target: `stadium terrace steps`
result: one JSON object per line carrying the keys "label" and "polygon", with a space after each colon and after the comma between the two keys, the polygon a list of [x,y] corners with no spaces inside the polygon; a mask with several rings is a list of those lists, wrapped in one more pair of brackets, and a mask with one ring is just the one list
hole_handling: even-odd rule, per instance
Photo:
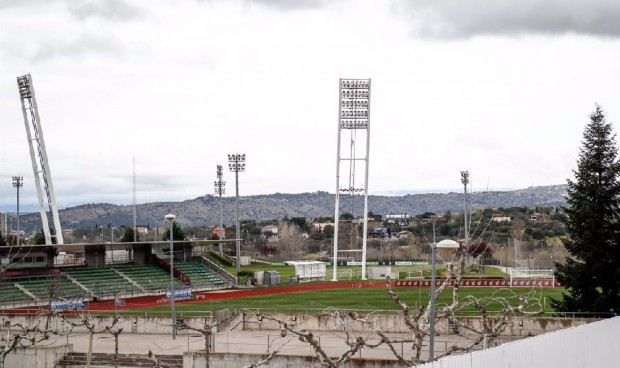
{"label": "stadium terrace steps", "polygon": [[25,287],[19,283],[15,283],[14,286],[15,287],[32,300],[36,300],[38,299],[37,296],[30,291]]}
{"label": "stadium terrace steps", "polygon": [[77,267],[64,267],[63,272],[70,275],[80,283],[87,287],[95,295],[101,298],[113,295],[120,292],[142,293],[142,291],[134,285],[128,282],[121,276],[108,267],[95,268],[91,268],[84,266],[79,266]]}
{"label": "stadium terrace steps", "polygon": [[4,283],[0,285],[0,303],[4,303],[19,302],[33,300],[33,298],[26,293],[25,289],[19,285],[9,282],[11,283]]}
{"label": "stadium terrace steps", "polygon": [[[130,354],[118,354],[118,358],[117,367],[122,368],[137,368],[146,367],[151,368],[155,366],[153,360],[149,359],[146,355]],[[81,368],[87,366],[87,353],[71,352],[63,357],[55,366],[57,368]],[[114,354],[102,353],[92,353],[90,367],[93,368],[106,368],[115,367]],[[183,355],[156,355],[161,367],[179,368],[183,367]]]}
{"label": "stadium terrace steps", "polygon": [[[119,296],[130,297],[146,295],[164,294],[170,287],[170,272],[155,264],[141,264],[127,263],[104,267],[72,266],[36,270],[36,272],[22,271],[19,275],[8,278],[4,283],[0,284],[0,304],[4,307],[13,307],[33,304],[38,305],[46,305],[51,297],[69,298],[74,297],[81,297],[97,300],[111,299]],[[195,259],[188,262],[175,263],[175,267],[191,284],[182,282],[179,277],[174,277],[174,288],[189,287],[194,291],[201,291],[227,288],[232,285],[224,277],[203,265],[201,261]]]}
{"label": "stadium terrace steps", "polygon": [[[121,265],[115,265],[114,269],[119,273],[131,280],[137,285],[138,285],[146,291],[161,290],[167,290],[170,286],[170,274],[166,271],[158,266],[153,264],[135,265],[137,264],[123,264]],[[175,278],[175,287],[179,287],[183,285],[183,283]]]}
{"label": "stadium terrace steps", "polygon": [[215,286],[217,287],[226,285],[226,281],[221,276],[214,272],[206,268],[198,261],[189,261],[191,262],[179,263],[175,264],[175,268],[186,275],[191,279],[192,286]]}
{"label": "stadium terrace steps", "polygon": [[147,290],[135,281],[123,273],[114,268],[111,268],[114,272],[118,274],[122,277],[128,282],[132,284],[136,287],[140,289],[141,291],[146,293],[147,291]]}

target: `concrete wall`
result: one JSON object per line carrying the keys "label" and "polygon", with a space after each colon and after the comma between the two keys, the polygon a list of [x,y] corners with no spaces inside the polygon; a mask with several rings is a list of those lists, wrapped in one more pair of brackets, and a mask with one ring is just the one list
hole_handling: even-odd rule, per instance
{"label": "concrete wall", "polygon": [[[514,318],[508,325],[502,336],[533,336],[548,332],[555,331],[588,323],[594,321],[593,319],[579,318],[570,319],[566,318]],[[309,315],[299,314],[295,315],[281,314],[274,314],[273,317],[292,323],[297,323],[307,330],[320,331],[342,331],[342,326],[333,318],[327,315]],[[403,332],[409,332],[401,315],[371,315],[366,318],[370,320],[382,331],[398,333]],[[243,330],[279,330],[279,325],[275,322],[264,319],[260,321],[256,313],[244,313]],[[482,321],[479,317],[465,317],[461,318],[467,325],[480,330]],[[436,325],[437,331],[447,333],[450,329],[446,320],[440,320]],[[368,328],[359,323],[350,323],[347,328],[357,331],[368,331]]]}
{"label": "concrete wall", "polygon": [[91,267],[105,267],[105,244],[99,244],[91,246],[85,248],[85,264]]}
{"label": "concrete wall", "polygon": [[[167,334],[171,332],[172,319],[167,317],[149,317],[141,316],[135,317],[130,316],[122,318],[115,326],[122,327],[124,332],[130,333],[147,334]],[[210,317],[199,317],[183,318],[184,322],[192,327],[204,328],[205,320],[218,317],[218,321],[227,318],[227,311],[219,311],[216,316]],[[38,316],[22,315],[3,315],[3,319],[11,322],[11,324],[20,323],[28,325]],[[92,316],[95,323],[95,330],[101,330],[112,324],[113,316]],[[53,316],[50,321],[50,328],[62,331],[68,330],[69,324],[63,322],[61,316]],[[239,325],[242,317],[241,315],[232,319],[222,327]],[[82,326],[73,327],[73,332],[87,332],[86,328]],[[79,316],[68,316],[69,320],[75,323],[79,323]],[[181,318],[181,315],[177,314],[177,318]]]}
{"label": "concrete wall", "polygon": [[[516,318],[510,321],[502,336],[533,336],[585,324],[596,320],[581,318],[542,318],[522,319]],[[129,316],[121,319],[117,326],[122,327],[124,331],[132,333],[155,334],[166,334],[170,332],[172,323],[171,318],[151,316]],[[272,314],[273,317],[292,323],[296,323],[309,330],[318,331],[342,331],[342,326],[332,317],[325,315],[285,314]],[[264,319],[261,322],[255,313],[246,312],[232,319],[219,330],[224,331],[226,326],[237,326],[244,330],[280,330],[279,325],[275,322]],[[402,315],[372,315],[367,318],[373,320],[375,325],[384,332],[409,332],[404,324]],[[205,319],[216,318],[220,321],[229,316],[223,311],[219,311],[215,316],[195,317],[184,317],[177,312],[177,318],[183,318],[184,322],[191,326],[202,328],[205,323]],[[14,323],[26,323],[37,317],[22,315],[6,315],[2,317]],[[95,316],[97,329],[102,329],[106,326],[111,324],[113,316]],[[59,316],[53,316],[51,322],[51,328],[62,330],[66,325]],[[461,319],[467,324],[480,329],[481,319],[476,317],[465,317]],[[446,321],[440,321],[436,324],[438,332],[449,332],[449,327]],[[364,326],[358,323],[352,323],[347,327],[354,331],[369,331]],[[87,332],[84,327],[75,327],[74,332]],[[73,317],[74,322],[78,322],[78,317]]]}
{"label": "concrete wall", "polygon": [[[238,368],[245,367],[262,360],[266,357],[265,355],[243,354],[218,354],[210,354],[209,362],[211,366],[215,366],[219,368]],[[280,368],[301,367],[320,366],[319,360],[313,357],[295,356],[278,355],[268,362],[267,368]],[[362,367],[366,368],[397,367],[402,367],[402,364],[397,364],[397,362],[389,360],[353,359],[346,364],[340,365],[340,367],[347,368],[353,368]],[[183,354],[183,368],[205,368],[205,352],[198,352],[190,351]]]}
{"label": "concrete wall", "polygon": [[54,368],[57,361],[59,361],[62,357],[73,349],[73,345],[56,346],[52,347],[48,346],[39,346],[24,348],[19,347],[6,356],[5,367],[16,368]]}

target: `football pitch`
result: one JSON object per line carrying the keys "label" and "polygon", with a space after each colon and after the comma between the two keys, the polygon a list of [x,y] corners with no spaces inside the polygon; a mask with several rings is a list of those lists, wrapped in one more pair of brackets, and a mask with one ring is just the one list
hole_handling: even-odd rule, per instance
{"label": "football pitch", "polygon": [[[236,298],[232,295],[225,299],[209,299],[209,292],[204,300],[177,303],[176,308],[177,316],[194,316],[209,315],[219,310],[226,309],[261,311],[267,313],[294,313],[317,314],[327,309],[353,310],[362,313],[399,314],[398,306],[392,301],[384,287],[362,288],[351,288],[299,291],[277,294],[269,294]],[[565,290],[561,288],[461,288],[459,292],[459,300],[462,305],[457,314],[464,316],[476,316],[480,313],[467,302],[474,298],[478,299],[492,315],[506,305],[518,306],[518,296],[527,295],[533,301],[538,299],[546,312],[541,316],[552,316],[554,312],[550,304],[550,298],[559,299]],[[411,310],[428,305],[430,288],[393,288],[400,297],[401,301],[407,304]],[[166,303],[158,306],[125,310],[121,314],[137,315],[170,316],[170,305]],[[452,303],[452,289],[448,288],[436,299],[438,308]],[[529,308],[530,311],[538,309],[537,305]]]}

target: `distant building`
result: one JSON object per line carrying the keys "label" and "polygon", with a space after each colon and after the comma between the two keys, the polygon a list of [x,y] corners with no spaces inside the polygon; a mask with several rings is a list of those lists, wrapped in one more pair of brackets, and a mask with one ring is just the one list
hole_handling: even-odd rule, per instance
{"label": "distant building", "polygon": [[434,221],[439,221],[443,220],[444,216],[442,215],[433,215],[433,216],[426,218],[422,219],[421,222],[424,223],[431,223]]}
{"label": "distant building", "polygon": [[389,228],[385,227],[378,227],[368,231],[367,237],[370,238],[388,238],[390,237],[390,233]]}
{"label": "distant building", "polygon": [[411,221],[411,216],[406,214],[388,214],[387,216],[386,214],[386,219],[387,223],[394,224],[396,224],[400,226],[409,226]]}
{"label": "distant building", "polygon": [[[219,239],[220,235],[220,228],[221,227],[217,226],[213,228],[212,233],[212,237],[215,239]],[[221,230],[222,234],[222,238],[225,238],[226,236],[226,232],[225,228],[222,228]]]}
{"label": "distant building", "polygon": [[312,223],[312,225],[311,225],[313,229],[319,231],[319,232],[323,232],[326,226],[334,226],[334,223]]}
{"label": "distant building", "polygon": [[505,222],[505,223],[509,223],[511,222],[511,218],[508,216],[499,215],[495,215],[492,217],[492,221],[500,223]]}
{"label": "distant building", "polygon": [[413,233],[409,231],[401,231],[397,233],[398,238],[400,239],[404,239],[413,237]]}
{"label": "distant building", "polygon": [[543,215],[540,213],[535,212],[537,213],[532,213],[530,217],[530,220],[534,222],[538,221]]}
{"label": "distant building", "polygon": [[267,225],[261,229],[261,234],[267,237],[271,237],[273,236],[277,237],[278,233],[278,229],[276,226],[272,225]]}

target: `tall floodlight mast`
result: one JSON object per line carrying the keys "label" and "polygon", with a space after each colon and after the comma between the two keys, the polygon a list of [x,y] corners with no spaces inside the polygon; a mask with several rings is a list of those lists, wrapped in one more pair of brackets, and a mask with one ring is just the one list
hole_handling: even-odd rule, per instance
{"label": "tall floodlight mast", "polygon": [[[338,246],[340,194],[347,193],[352,201],[355,194],[363,192],[364,196],[362,250],[362,279],[366,279],[366,258],[368,211],[368,181],[369,159],[370,127],[370,99],[371,79],[340,79],[339,88],[339,107],[336,182],[333,255],[333,276],[332,281],[337,281],[337,270]],[[364,167],[364,187],[356,187],[356,167],[360,162]],[[340,178],[341,164],[343,169],[348,169],[348,183],[341,185]],[[342,148],[341,143],[343,136],[349,140],[350,144]],[[363,142],[364,134],[366,138],[365,147],[356,145],[358,140]],[[359,252],[359,249],[350,249],[351,252]]]}
{"label": "tall floodlight mast", "polygon": [[[41,217],[45,241],[49,245],[53,244],[52,238],[56,238],[56,244],[64,244],[52,180],[44,139],[39,117],[38,108],[32,83],[31,75],[28,74],[23,76],[17,77],[17,81],[22,107],[23,116],[30,150],[32,165],[38,197],[39,208]],[[51,214],[53,222],[53,231],[50,230],[50,225],[48,221],[48,212]]]}
{"label": "tall floodlight mast", "polygon": [[17,210],[16,214],[17,226],[17,241],[16,245],[21,245],[20,240],[20,200],[19,202],[20,195],[19,197],[20,188],[23,187],[23,177],[21,176],[14,176],[12,177],[13,183],[13,188],[14,186],[17,190]]}
{"label": "tall floodlight mast", "polygon": [[466,252],[468,248],[469,234],[469,222],[471,219],[468,220],[468,204],[467,191],[467,187],[469,183],[469,171],[461,171],[461,181],[464,186],[464,228],[465,236],[464,245]]}
{"label": "tall floodlight mast", "polygon": [[244,172],[245,168],[246,154],[228,154],[229,168],[230,171],[235,173],[236,195],[236,261],[237,281],[237,285],[239,285],[240,261],[241,251],[241,241],[239,215],[239,179],[238,181],[239,172]]}
{"label": "tall floodlight mast", "polygon": [[225,194],[225,186],[226,182],[222,180],[223,174],[222,169],[222,165],[217,165],[217,176],[218,180],[214,182],[215,192],[216,195],[219,195],[219,228],[218,233],[220,242],[219,244],[219,254],[222,255],[223,253],[223,244],[221,241],[223,238],[223,230],[222,199],[222,195]]}

